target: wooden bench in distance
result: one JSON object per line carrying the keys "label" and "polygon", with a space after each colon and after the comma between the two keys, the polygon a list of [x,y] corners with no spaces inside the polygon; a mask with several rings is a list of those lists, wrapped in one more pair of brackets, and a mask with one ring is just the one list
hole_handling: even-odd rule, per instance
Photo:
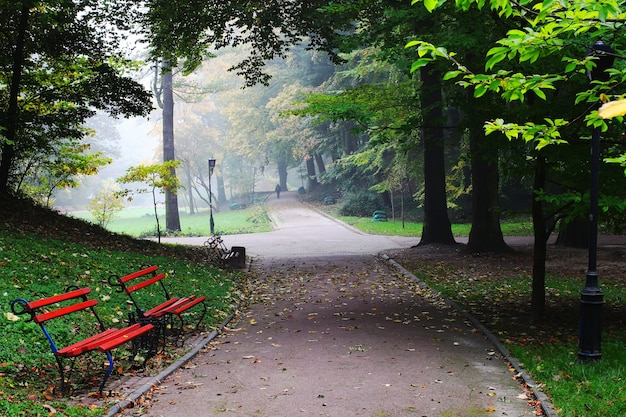
{"label": "wooden bench in distance", "polygon": [[[113,328],[107,329],[97,314],[95,308],[97,300],[88,298],[90,288],[75,288],[61,294],[29,302],[24,299],[16,299],[11,302],[11,309],[15,315],[30,314],[30,320],[39,325],[48,341],[57,362],[61,379],[61,387],[63,395],[67,390],[67,381],[64,370],[64,359],[72,359],[72,370],[74,360],[80,355],[97,350],[105,354],[108,360],[108,366],[99,388],[99,393],[101,393],[114,368],[114,360],[110,351],[149,332],[155,327],[149,324],[143,325],[138,323],[121,329]],[[77,341],[64,347],[60,347],[55,340],[48,321],[80,312],[86,312],[81,319],[72,318],[72,323],[79,323],[73,327],[77,330],[86,333],[89,326],[84,323],[85,318],[90,316],[95,318],[99,332]]]}
{"label": "wooden bench in distance", "polygon": [[[197,306],[201,309],[199,318],[194,322],[196,331],[207,312],[205,301],[207,297],[192,295],[179,298],[171,296],[164,282],[167,274],[158,272],[159,266],[153,265],[123,276],[112,275],[107,279],[110,285],[118,288],[120,292],[125,292],[129,297],[134,307],[138,323],[151,323],[160,327],[163,336],[166,336],[167,328],[172,326],[172,317],[176,316],[180,324],[178,333],[182,335],[185,325],[183,314],[192,308]],[[147,298],[154,299],[155,296],[161,302],[156,305],[148,305]]]}

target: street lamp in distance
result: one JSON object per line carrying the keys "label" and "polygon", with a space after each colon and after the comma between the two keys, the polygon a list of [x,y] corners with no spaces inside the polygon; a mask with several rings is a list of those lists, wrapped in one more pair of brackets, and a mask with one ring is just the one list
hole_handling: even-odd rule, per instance
{"label": "street lamp in distance", "polygon": [[214,222],[213,213],[212,196],[211,179],[216,163],[216,159],[212,158],[211,157],[208,161],[209,171],[209,194],[210,216],[210,233],[212,237],[214,234]]}

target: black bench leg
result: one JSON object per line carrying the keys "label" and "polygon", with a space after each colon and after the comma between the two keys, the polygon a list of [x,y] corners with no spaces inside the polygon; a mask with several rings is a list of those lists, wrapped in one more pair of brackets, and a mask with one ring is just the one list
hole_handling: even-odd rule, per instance
{"label": "black bench leg", "polygon": [[63,364],[62,357],[54,355],[58,366],[61,380],[61,393],[64,397],[67,392],[68,388],[66,382],[65,374]]}
{"label": "black bench leg", "polygon": [[113,360],[112,354],[108,351],[107,350],[106,354],[109,364],[108,368],[102,381],[99,388],[99,395],[102,396],[102,393],[104,389],[104,387],[109,377],[112,373],[114,365]]}
{"label": "black bench leg", "polygon": [[179,323],[179,326],[176,331],[176,345],[181,346],[183,346],[184,342],[184,336],[183,338],[184,332],[184,320],[182,316],[180,315],[176,315],[177,318]]}
{"label": "black bench leg", "polygon": [[204,301],[203,303],[199,303],[202,305],[202,311],[199,318],[196,322],[195,328],[196,332],[199,328],[201,323],[205,316],[207,312],[207,307]]}

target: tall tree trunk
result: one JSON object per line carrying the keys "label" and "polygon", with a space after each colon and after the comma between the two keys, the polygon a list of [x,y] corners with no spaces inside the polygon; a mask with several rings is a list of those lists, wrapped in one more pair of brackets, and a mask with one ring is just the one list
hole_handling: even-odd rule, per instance
{"label": "tall tree trunk", "polygon": [[321,174],[325,172],[326,171],[324,161],[322,155],[318,152],[317,151],[314,155],[318,171]]}
{"label": "tall tree trunk", "polygon": [[341,125],[343,125],[343,148],[344,154],[349,155],[357,151],[358,149],[358,142],[356,136],[350,131],[354,127],[352,122],[345,122]]}
{"label": "tall tree trunk", "polygon": [[442,74],[431,65],[421,68],[420,73],[422,83],[421,92],[421,105],[423,114],[424,174],[424,215],[422,235],[419,245],[436,243],[447,244],[455,244],[447,209],[444,149],[444,128],[443,101],[441,91],[441,82]]}
{"label": "tall tree trunk", "polygon": [[[473,124],[469,132],[472,178],[472,225],[466,250],[470,252],[493,252],[497,253],[510,252],[511,248],[505,243],[500,225],[499,197],[498,146],[494,140],[486,140],[482,126]],[[474,120],[484,120],[483,115],[468,115]]]}
{"label": "tall tree trunk", "polygon": [[531,318],[534,322],[542,320],[545,314],[545,279],[546,275],[545,266],[547,251],[547,241],[548,235],[544,218],[543,203],[538,197],[540,192],[544,190],[546,179],[546,164],[545,160],[542,156],[538,156],[535,165],[535,172],[533,188],[532,205],[532,213],[534,237],[533,263],[531,305]]}
{"label": "tall tree trunk", "polygon": [[[163,156],[163,161],[175,161],[174,130],[173,118],[174,114],[173,85],[173,74],[170,67],[162,74],[163,79]],[[166,221],[166,229],[169,231],[181,231],[177,193],[174,191],[166,190],[165,197]],[[170,169],[172,175],[176,175],[175,168]],[[164,64],[169,67],[169,61]]]}
{"label": "tall tree trunk", "polygon": [[220,175],[216,175],[216,179],[218,190],[217,200],[216,205],[219,209],[219,204],[220,204],[227,201],[225,190],[224,180],[223,176]]}
{"label": "tall tree trunk", "polygon": [[288,174],[287,169],[288,165],[285,159],[280,159],[277,163],[279,179],[279,183],[282,191],[286,191],[288,190],[287,183],[287,178]]}
{"label": "tall tree trunk", "polygon": [[560,226],[559,233],[556,241],[556,245],[567,247],[580,248],[589,248],[589,218],[578,218],[571,221]]}
{"label": "tall tree trunk", "polygon": [[21,79],[23,68],[25,52],[24,53],[26,32],[27,31],[31,5],[27,3],[21,8],[20,20],[18,28],[17,39],[13,55],[13,64],[11,81],[9,93],[9,100],[7,110],[2,121],[6,129],[4,135],[7,140],[3,145],[0,161],[0,192],[7,192],[9,185],[9,179],[12,166],[15,155],[15,149],[13,144],[16,140],[18,127],[19,109],[18,101],[21,85]]}
{"label": "tall tree trunk", "polygon": [[313,192],[317,188],[318,184],[315,168],[314,159],[309,157],[306,161],[307,171],[307,192],[309,193]]}
{"label": "tall tree trunk", "polygon": [[189,161],[185,161],[185,173],[187,181],[187,192],[189,203],[189,214],[191,215],[195,214],[195,202],[193,192],[193,184],[191,170],[190,166]]}

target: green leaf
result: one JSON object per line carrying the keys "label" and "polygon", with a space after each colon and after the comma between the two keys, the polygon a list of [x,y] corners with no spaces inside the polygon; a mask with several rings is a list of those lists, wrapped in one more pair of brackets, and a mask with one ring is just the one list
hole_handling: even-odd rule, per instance
{"label": "green leaf", "polygon": [[532,90],[538,97],[544,100],[547,100],[547,98],[545,94],[541,89],[537,88],[536,88]]}
{"label": "green leaf", "polygon": [[457,77],[464,72],[457,70],[454,71],[450,71],[445,74],[444,75],[443,79],[444,81],[452,79]]}
{"label": "green leaf", "polygon": [[488,90],[488,86],[484,85],[485,84],[480,84],[475,87],[474,96],[476,98],[482,97]]}
{"label": "green leaf", "polygon": [[422,58],[415,61],[413,62],[411,66],[411,72],[414,72],[419,69],[426,66],[427,65],[434,60],[431,58]]}
{"label": "green leaf", "polygon": [[438,0],[424,0],[424,5],[426,9],[430,12],[432,12],[438,5]]}

